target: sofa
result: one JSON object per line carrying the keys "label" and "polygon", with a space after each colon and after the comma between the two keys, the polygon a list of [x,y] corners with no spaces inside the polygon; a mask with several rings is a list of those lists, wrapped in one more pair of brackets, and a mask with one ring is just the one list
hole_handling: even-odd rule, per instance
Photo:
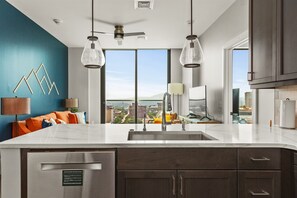
{"label": "sofa", "polygon": [[80,123],[77,114],[73,113],[69,111],[56,111],[54,112],[36,117],[32,117],[22,121],[15,122],[13,123],[12,132],[12,137],[15,137],[23,135],[45,128],[43,125],[44,121],[47,121],[47,123],[52,123],[49,125],[59,124],[76,124]]}

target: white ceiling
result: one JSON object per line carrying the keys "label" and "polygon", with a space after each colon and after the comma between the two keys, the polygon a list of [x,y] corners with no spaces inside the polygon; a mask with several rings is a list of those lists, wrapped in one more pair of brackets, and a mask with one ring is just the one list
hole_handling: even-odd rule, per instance
{"label": "white ceiling", "polygon": [[[112,36],[108,36],[98,35],[103,48],[182,48],[185,37],[189,34],[190,26],[186,23],[190,18],[189,10],[190,0],[155,0],[154,10],[134,10],[134,0],[95,0],[95,18],[100,20],[107,21],[116,24],[123,24],[125,32],[135,32],[144,31],[148,36],[147,40],[139,39],[135,37],[125,38],[123,45],[119,47]],[[69,47],[83,47],[86,41],[86,37],[90,34],[91,28],[91,0],[6,0],[26,15],[59,40]],[[224,13],[235,0],[194,0],[194,33],[200,35],[210,27],[222,13]],[[97,21],[95,24],[95,30],[113,32],[115,27]],[[58,25],[51,20],[55,18],[65,21]],[[136,21],[136,23],[126,24],[134,21]]]}

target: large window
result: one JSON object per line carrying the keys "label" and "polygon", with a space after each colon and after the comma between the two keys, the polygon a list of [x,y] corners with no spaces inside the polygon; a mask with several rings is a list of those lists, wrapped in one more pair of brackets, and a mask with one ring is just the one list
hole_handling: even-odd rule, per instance
{"label": "large window", "polygon": [[253,96],[252,95],[252,90],[251,90],[247,80],[248,66],[248,60],[249,50],[247,49],[234,49],[233,52],[233,117],[233,123],[242,123],[240,124],[252,123],[252,110],[253,106],[252,101]]}
{"label": "large window", "polygon": [[162,102],[162,96],[167,90],[167,85],[170,79],[168,79],[169,66],[168,59],[168,50],[106,50],[106,64],[103,70],[102,78],[103,82],[102,106],[105,111],[102,115],[102,122],[109,123],[125,124],[126,123],[142,123],[145,113],[147,120],[153,120],[161,116]]}

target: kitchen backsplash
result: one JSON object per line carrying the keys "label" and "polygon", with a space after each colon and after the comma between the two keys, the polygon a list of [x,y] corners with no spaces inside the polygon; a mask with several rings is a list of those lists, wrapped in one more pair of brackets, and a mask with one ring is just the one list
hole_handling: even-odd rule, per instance
{"label": "kitchen backsplash", "polygon": [[[295,86],[286,86],[279,88],[275,89],[275,100],[274,107],[275,105],[274,112],[274,121],[275,125],[279,125],[280,121],[280,100],[284,100],[288,98],[291,100],[296,100],[297,102],[297,85],[293,85]],[[295,112],[295,118],[297,115],[297,104],[296,107]],[[297,118],[295,121],[297,127]]]}

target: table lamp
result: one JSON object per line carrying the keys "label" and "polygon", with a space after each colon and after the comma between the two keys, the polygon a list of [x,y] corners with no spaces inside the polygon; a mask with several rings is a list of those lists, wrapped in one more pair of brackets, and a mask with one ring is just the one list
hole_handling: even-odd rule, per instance
{"label": "table lamp", "polygon": [[174,95],[178,96],[177,97],[178,107],[177,112],[179,115],[179,96],[183,94],[184,92],[183,88],[183,84],[181,83],[171,83],[169,84],[168,85],[168,90],[169,94],[173,95],[173,105],[174,103]]}
{"label": "table lamp", "polygon": [[76,98],[68,98],[70,99],[65,99],[65,107],[68,108],[72,113],[73,111],[73,113],[78,111],[78,105],[79,107],[78,103],[78,99]]}
{"label": "table lamp", "polygon": [[15,122],[12,123],[12,129],[13,127],[12,133],[12,137],[20,136],[19,135],[19,130],[18,119],[18,115],[23,115],[30,114],[30,98],[20,98],[14,97],[16,98],[1,98],[1,115],[15,115]]}
{"label": "table lamp", "polygon": [[18,119],[18,115],[23,115],[30,114],[30,98],[20,98],[14,97],[16,98],[1,98],[1,114],[4,115],[15,115],[15,120],[17,123]]}

